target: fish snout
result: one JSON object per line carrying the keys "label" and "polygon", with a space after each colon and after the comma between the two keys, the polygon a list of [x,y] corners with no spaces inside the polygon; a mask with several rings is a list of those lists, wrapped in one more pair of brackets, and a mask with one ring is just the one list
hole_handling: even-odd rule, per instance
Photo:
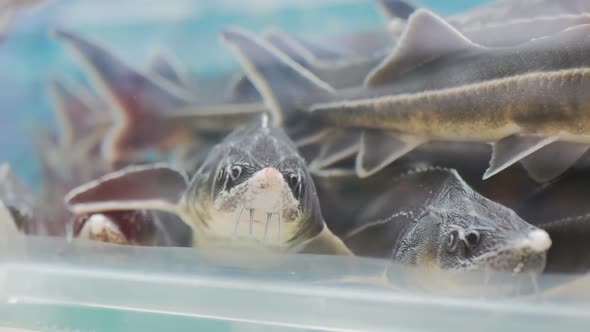
{"label": "fish snout", "polygon": [[524,236],[511,243],[499,251],[489,256],[485,263],[491,269],[497,271],[501,271],[513,273],[541,273],[545,267],[547,252],[551,245],[551,240],[547,232],[540,229],[534,229]]}
{"label": "fish snout", "polygon": [[285,185],[285,181],[280,171],[273,167],[266,167],[255,174],[252,178],[252,182],[249,190],[251,199],[248,208],[262,211],[266,213],[276,213],[280,212],[280,208],[283,195],[282,194]]}
{"label": "fish snout", "polygon": [[535,229],[530,232],[525,238],[516,242],[516,249],[520,249],[527,250],[535,252],[545,252],[552,246],[552,242],[547,232],[543,230],[539,229]]}
{"label": "fish snout", "polygon": [[275,168],[273,167],[267,167],[261,170],[262,176],[264,180],[269,187],[281,187],[284,181],[282,174]]}

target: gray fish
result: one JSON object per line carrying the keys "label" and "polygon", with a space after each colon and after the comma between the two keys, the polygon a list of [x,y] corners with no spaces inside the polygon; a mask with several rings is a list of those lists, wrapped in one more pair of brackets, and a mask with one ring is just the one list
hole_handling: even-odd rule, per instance
{"label": "gray fish", "polygon": [[[484,4],[472,9],[447,17],[449,23],[459,28],[474,28],[487,25],[497,25],[507,21],[520,20],[526,20],[535,17],[547,17],[565,15],[576,15],[583,13],[590,12],[590,4],[584,0],[496,0]],[[416,6],[404,0],[378,0],[379,6],[385,18],[394,19],[406,20],[417,10]]]}
{"label": "gray fish", "polygon": [[[368,178],[359,179],[354,172],[355,162],[354,157],[346,159],[332,166],[318,171],[312,167],[313,160],[309,168],[313,176],[321,203],[322,214],[330,225],[330,229],[338,236],[342,236],[358,219],[363,207],[370,205],[377,197],[381,193],[388,190],[391,184],[391,179],[414,169],[421,168],[438,167],[455,169],[466,183],[477,192],[483,196],[516,211],[521,217],[534,225],[539,221],[548,221],[557,219],[566,216],[560,215],[551,219],[540,219],[535,217],[541,214],[548,214],[549,208],[539,208],[534,204],[530,204],[530,210],[540,211],[534,214],[523,214],[523,198],[531,195],[544,186],[527,177],[525,170],[521,167],[512,167],[487,180],[482,180],[481,175],[488,166],[489,161],[490,147],[486,144],[479,144],[459,142],[430,142],[419,147],[401,158],[380,172]],[[548,206],[554,206],[547,200],[556,198],[552,197],[539,203]],[[338,220],[338,223],[331,223],[332,220]],[[581,202],[578,197],[574,202]],[[580,208],[585,205],[577,203]],[[583,181],[580,186],[585,186]],[[572,196],[568,195],[564,200]]]}
{"label": "gray fish", "polygon": [[337,91],[267,43],[239,30],[226,30],[223,38],[236,49],[245,70],[264,98],[272,114],[306,113],[312,118],[325,124],[368,129],[361,138],[356,167],[357,174],[362,177],[369,176],[425,142],[434,140],[444,141],[494,142],[490,166],[484,175],[485,180],[520,160],[534,180],[546,181],[559,175],[569,168],[590,146],[590,131],[586,127],[587,110],[589,106],[586,90],[589,63],[584,55],[590,47],[587,25],[569,29],[555,36],[539,39],[518,47],[493,49],[474,44],[440,18],[425,10],[418,10],[412,17],[398,46],[391,55],[366,78],[364,87]]}
{"label": "gray fish", "polygon": [[55,31],[54,35],[66,42],[78,55],[92,82],[102,96],[106,98],[114,120],[114,124],[107,133],[102,147],[104,158],[112,164],[117,164],[129,158],[137,160],[137,155],[149,150],[167,151],[180,145],[189,143],[196,139],[193,134],[210,132],[226,134],[238,126],[258,118],[264,107],[260,102],[246,103],[232,103],[207,105],[195,99],[185,87],[179,86],[164,79],[158,79],[157,75],[145,73],[133,68],[104,47],[75,35],[64,31]]}
{"label": "gray fish", "polygon": [[[475,24],[472,22],[465,23],[452,17],[447,19],[447,22],[463,34],[468,39],[480,45],[488,47],[506,47],[519,45],[530,41],[536,38],[540,38],[552,35],[574,26],[590,23],[590,14],[577,12],[567,13],[554,13],[550,12],[545,15],[540,16],[504,17],[496,21],[486,22],[478,22]],[[389,23],[388,31],[395,36],[401,35],[404,31],[406,27],[406,12],[404,11],[405,20],[395,20]],[[388,1],[391,2],[402,2],[400,1]]]}
{"label": "gray fish", "polygon": [[355,254],[389,259],[401,263],[421,266],[438,270],[480,270],[503,271],[517,273],[540,273],[545,266],[546,252],[551,245],[551,240],[546,232],[525,222],[515,212],[480,195],[469,187],[454,170],[435,168],[429,168],[412,171],[397,177],[390,181],[389,188],[368,205],[359,217],[357,227],[350,230],[348,234],[342,238]]}
{"label": "gray fish", "polygon": [[280,251],[319,250],[332,253],[349,254],[348,249],[327,228],[321,216],[320,208],[314,185],[302,159],[289,139],[281,132],[263,124],[237,129],[212,150],[205,161],[190,181],[180,172],[166,166],[133,166],[108,175],[75,189],[66,196],[66,203],[74,214],[100,213],[106,211],[129,210],[159,210],[173,213],[181,217],[193,230],[194,245],[201,247],[231,247]]}
{"label": "gray fish", "polygon": [[558,1],[552,0],[497,0],[490,3],[484,4],[469,11],[449,17],[449,20],[466,26],[470,25],[475,26],[481,24],[498,23],[507,20],[520,19],[534,17],[549,16],[569,14],[577,14],[585,12],[590,12],[590,3],[584,0],[562,0]]}

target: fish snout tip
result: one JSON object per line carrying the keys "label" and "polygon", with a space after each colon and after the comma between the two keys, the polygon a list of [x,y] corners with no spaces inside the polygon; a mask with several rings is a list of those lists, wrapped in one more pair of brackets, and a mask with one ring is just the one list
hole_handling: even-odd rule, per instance
{"label": "fish snout tip", "polygon": [[519,242],[518,247],[522,249],[528,249],[537,252],[545,252],[551,247],[552,243],[548,233],[546,231],[539,229],[535,229],[529,233],[526,237]]}
{"label": "fish snout tip", "polygon": [[267,167],[262,170],[262,175],[264,180],[269,184],[277,185],[281,183],[283,180],[282,174],[275,168],[273,167]]}

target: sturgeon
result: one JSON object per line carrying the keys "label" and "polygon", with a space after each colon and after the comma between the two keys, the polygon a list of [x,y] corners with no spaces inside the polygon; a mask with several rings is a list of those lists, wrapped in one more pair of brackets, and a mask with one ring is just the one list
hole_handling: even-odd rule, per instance
{"label": "sturgeon", "polygon": [[[584,0],[562,0],[558,1],[552,0],[495,0],[458,14],[450,16],[446,19],[454,26],[465,28],[476,28],[480,26],[493,25],[497,25],[507,21],[525,20],[538,17],[546,17],[566,15],[574,15],[590,12],[590,4]],[[407,20],[416,10],[416,6],[404,0],[378,0],[379,7],[384,17],[394,20]]]}
{"label": "sturgeon", "polygon": [[551,240],[546,232],[522,220],[514,211],[487,199],[471,189],[454,170],[439,168],[416,169],[396,177],[389,184],[388,188],[370,203],[366,207],[357,220],[357,225],[341,237],[356,255],[391,259],[399,263],[415,265],[437,270],[469,270],[502,271],[514,273],[529,273],[533,274],[542,272],[545,266],[547,250],[551,247]]}
{"label": "sturgeon", "polygon": [[116,211],[145,210],[166,211],[180,216],[193,230],[193,245],[199,247],[219,247],[279,251],[321,250],[328,253],[351,254],[342,242],[328,229],[323,220],[314,184],[302,158],[298,155],[295,146],[283,132],[268,126],[268,120],[262,123],[237,129],[212,149],[206,159],[190,180],[181,172],[163,165],[131,166],[107,175],[71,191],[66,197],[66,204],[75,215],[90,214]]}
{"label": "sturgeon", "polygon": [[433,13],[420,8],[410,19],[408,26],[395,50],[367,76],[364,87],[340,90],[335,89],[267,43],[246,32],[236,29],[227,29],[222,38],[235,49],[245,70],[262,95],[268,108],[275,114],[292,114],[303,113],[327,125],[365,129],[356,160],[356,173],[362,177],[371,175],[423,143],[429,141],[493,142],[493,152],[490,164],[483,177],[488,178],[519,161],[536,181],[546,181],[560,175],[572,165],[590,147],[590,97],[586,92],[590,84],[590,63],[585,54],[590,52],[589,25],[583,25],[568,29],[554,36],[542,38],[512,48],[487,48],[470,41],[454,28]]}

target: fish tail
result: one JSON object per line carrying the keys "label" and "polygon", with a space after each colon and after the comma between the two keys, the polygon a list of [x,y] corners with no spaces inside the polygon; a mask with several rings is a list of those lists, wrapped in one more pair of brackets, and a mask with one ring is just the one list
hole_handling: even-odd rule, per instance
{"label": "fish tail", "polygon": [[114,164],[125,156],[133,155],[148,149],[159,149],[164,144],[171,144],[172,138],[181,137],[177,123],[173,125],[169,121],[173,112],[190,104],[193,99],[186,90],[167,81],[137,70],[122,60],[107,48],[73,33],[56,29],[53,33],[54,37],[63,41],[75,52],[93,84],[101,95],[105,97],[113,116],[114,123],[108,133],[103,144],[102,149],[105,159]]}

